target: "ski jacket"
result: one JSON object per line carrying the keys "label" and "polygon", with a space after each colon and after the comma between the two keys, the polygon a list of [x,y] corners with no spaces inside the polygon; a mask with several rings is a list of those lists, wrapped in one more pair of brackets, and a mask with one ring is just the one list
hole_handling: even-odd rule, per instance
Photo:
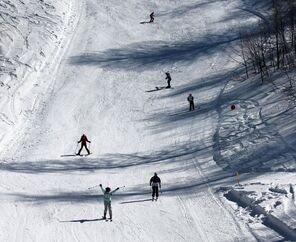
{"label": "ski jacket", "polygon": [[101,189],[104,195],[104,201],[111,202],[111,200],[113,193],[114,193],[119,189],[116,189],[108,193],[101,187]]}
{"label": "ski jacket", "polygon": [[86,144],[86,142],[89,142],[90,144],[90,142],[85,135],[82,135],[80,141],[78,143]]}
{"label": "ski jacket", "polygon": [[191,94],[190,97],[189,95],[187,99],[189,102],[193,102],[194,98]]}
{"label": "ski jacket", "polygon": [[158,187],[161,188],[161,179],[157,176],[153,176],[152,178],[151,176],[150,182],[150,186],[154,187]]}
{"label": "ski jacket", "polygon": [[166,79],[166,80],[171,81],[172,80],[170,74],[167,74]]}

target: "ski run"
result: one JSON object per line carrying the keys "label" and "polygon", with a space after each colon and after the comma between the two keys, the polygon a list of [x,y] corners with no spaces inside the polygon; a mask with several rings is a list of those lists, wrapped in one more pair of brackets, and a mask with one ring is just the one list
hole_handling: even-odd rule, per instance
{"label": "ski run", "polygon": [[286,75],[278,74],[273,81],[262,84],[258,75],[243,80],[244,72],[235,60],[234,50],[240,45],[239,34],[240,29],[252,29],[259,20],[266,24],[266,1],[244,0],[120,0],[0,0],[0,182],[0,242],[91,241],[196,241],[200,242],[257,241],[296,241],[296,205],[294,200],[296,144],[296,125],[295,120],[296,92],[286,88]]}

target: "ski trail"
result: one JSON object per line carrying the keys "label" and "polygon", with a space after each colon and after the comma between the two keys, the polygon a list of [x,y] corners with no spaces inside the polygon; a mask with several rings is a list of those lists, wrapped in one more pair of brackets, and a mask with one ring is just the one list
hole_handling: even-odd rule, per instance
{"label": "ski trail", "polygon": [[[43,88],[44,97],[32,104],[37,114],[30,118],[27,130],[16,137],[17,146],[9,149],[7,154],[13,158],[1,169],[1,178],[11,190],[6,196],[19,206],[17,213],[22,217],[18,228],[18,241],[26,232],[26,225],[30,231],[42,231],[34,236],[35,241],[194,241],[221,241],[238,241],[253,238],[241,223],[237,222],[214,194],[208,176],[215,171],[223,172],[213,162],[213,136],[219,122],[221,109],[218,105],[226,81],[219,81],[212,87],[205,84],[201,92],[193,87],[214,75],[219,75],[227,64],[223,62],[224,48],[236,38],[224,34],[233,29],[222,21],[227,16],[229,7],[226,1],[208,1],[195,8],[196,1],[188,0],[171,4],[165,1],[104,1],[86,0],[81,3],[81,10],[76,20],[75,32],[57,59],[52,75],[54,79],[49,88]],[[125,185],[127,190],[122,189],[112,198],[113,222],[98,221],[104,208],[100,189],[87,190],[87,188],[98,184],[114,188]],[[183,87],[189,92],[193,88],[199,101],[212,101],[218,104],[206,112],[201,109],[189,115],[184,91],[179,93]],[[148,180],[157,171],[163,180],[164,191],[157,202],[146,201],[151,197]],[[91,139],[91,155],[87,157],[69,157],[83,132]],[[159,9],[162,13],[154,24],[140,25],[140,21],[151,8]],[[163,85],[165,71],[172,72],[174,88],[150,93],[144,92]],[[165,111],[178,112],[182,109],[180,121],[175,123]],[[174,19],[169,18],[172,12],[177,13]],[[169,118],[163,122],[157,123],[157,119]],[[13,234],[15,228],[9,227],[9,234]],[[27,236],[23,241],[32,241]],[[156,119],[148,119],[153,114]]]}
{"label": "ski trail", "polygon": [[[199,238],[203,240],[201,241],[210,241],[206,233],[202,232],[205,230],[201,229],[199,229],[203,227],[202,224],[203,221],[198,220],[194,219],[191,215],[191,213],[186,204],[186,201],[183,201],[183,200],[179,195],[178,198],[180,204],[181,210],[183,217],[185,217],[187,225],[192,229],[197,230],[198,236],[199,234]],[[199,224],[196,224],[197,223]]]}

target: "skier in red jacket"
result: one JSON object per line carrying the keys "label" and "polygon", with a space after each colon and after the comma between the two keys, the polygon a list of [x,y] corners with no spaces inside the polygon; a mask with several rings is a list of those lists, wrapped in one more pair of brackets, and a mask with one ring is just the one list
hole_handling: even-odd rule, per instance
{"label": "skier in red jacket", "polygon": [[90,153],[90,152],[88,148],[87,147],[86,142],[90,143],[92,142],[88,140],[85,134],[84,133],[81,137],[80,141],[77,142],[80,143],[81,143],[81,147],[78,153],[77,154],[77,155],[81,155],[80,154],[82,150],[84,146],[87,151],[89,155]]}

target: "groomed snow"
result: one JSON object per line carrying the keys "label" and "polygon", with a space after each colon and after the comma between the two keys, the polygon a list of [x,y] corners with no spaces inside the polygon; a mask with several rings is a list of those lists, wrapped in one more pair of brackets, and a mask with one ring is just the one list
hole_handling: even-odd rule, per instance
{"label": "groomed snow", "polygon": [[[231,207],[217,191],[217,187],[235,184],[234,172],[244,159],[232,164],[232,153],[238,149],[245,158],[248,150],[267,140],[263,138],[253,143],[257,133],[249,130],[262,121],[258,100],[242,99],[233,93],[240,94],[246,90],[252,90],[252,84],[246,84],[249,89],[240,84],[236,93],[237,64],[227,58],[231,53],[231,47],[237,44],[239,27],[252,25],[259,17],[245,1],[155,0],[150,1],[130,0],[123,1],[109,0],[82,0],[62,1],[58,4],[54,1],[44,0],[32,5],[31,12],[41,14],[38,4],[56,7],[54,16],[49,17],[50,21],[58,20],[52,26],[59,30],[60,38],[53,43],[37,35],[39,30],[34,30],[33,49],[39,50],[47,42],[48,53],[44,53],[46,61],[30,55],[38,67],[35,74],[25,69],[21,87],[14,88],[19,95],[12,104],[6,105],[8,112],[15,113],[17,122],[5,125],[12,128],[4,132],[1,146],[0,181],[0,210],[1,214],[0,227],[0,241],[254,241],[266,238],[274,232],[266,229],[258,235],[253,233],[245,221],[235,215]],[[103,212],[102,194],[98,188],[87,189],[100,183],[113,188],[124,186],[113,198],[113,223],[100,220]],[[163,186],[159,201],[151,202],[149,180],[156,171],[162,180]],[[91,155],[86,157],[73,156],[77,150],[77,141],[84,132],[91,141]],[[222,142],[233,137],[242,138],[239,132],[245,129],[252,134],[243,140],[248,144],[236,149],[234,141]],[[192,112],[188,111],[187,95],[193,93],[198,110]],[[171,72],[173,89],[156,90],[166,85],[165,71]],[[229,106],[236,100],[242,113],[231,112]],[[155,24],[139,24],[149,20],[149,13],[155,11]],[[266,128],[259,134],[269,140],[272,135]],[[246,166],[245,171],[251,171],[250,166]],[[240,123],[236,127],[231,122]]]}

